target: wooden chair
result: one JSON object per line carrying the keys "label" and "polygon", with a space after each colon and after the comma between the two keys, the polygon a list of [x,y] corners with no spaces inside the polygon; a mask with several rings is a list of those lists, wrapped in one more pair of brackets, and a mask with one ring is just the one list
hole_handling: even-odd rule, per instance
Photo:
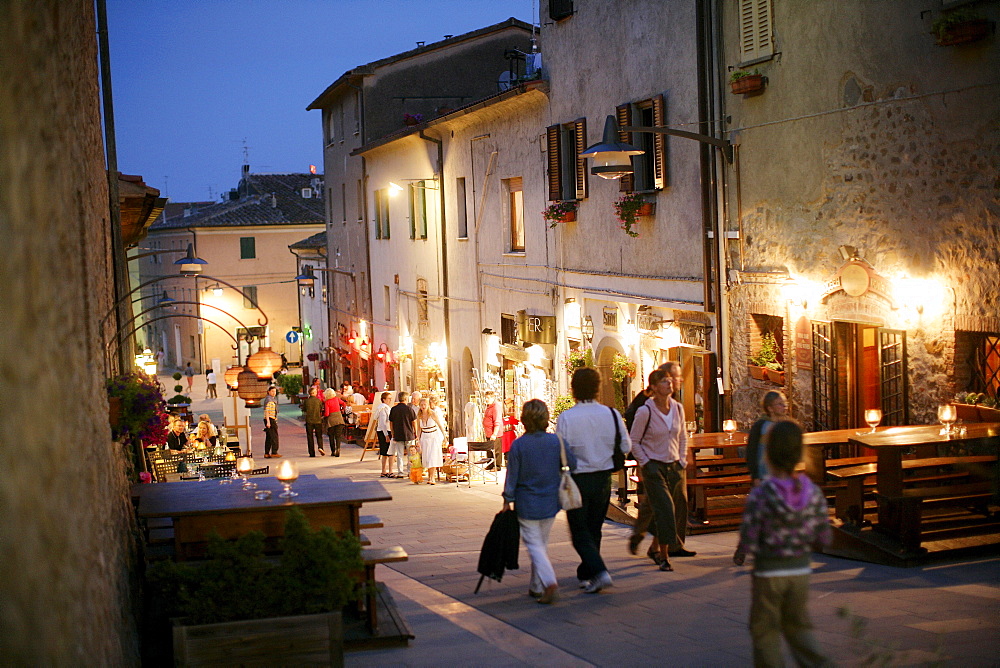
{"label": "wooden chair", "polygon": [[154,477],[157,482],[167,482],[167,475],[176,474],[177,472],[177,466],[182,459],[175,459],[171,460],[154,460],[153,465],[153,469]]}

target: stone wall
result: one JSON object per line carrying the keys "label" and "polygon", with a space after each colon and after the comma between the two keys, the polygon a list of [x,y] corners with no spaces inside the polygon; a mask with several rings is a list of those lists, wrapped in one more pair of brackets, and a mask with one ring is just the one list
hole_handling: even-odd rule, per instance
{"label": "stone wall", "polygon": [[0,4],[0,222],[4,248],[0,271],[4,333],[0,338],[0,540],[0,661],[7,665],[133,665],[139,662],[131,602],[130,506],[121,446],[111,441],[103,382],[106,370],[99,324],[111,292],[107,184],[102,154],[94,4],[83,0],[13,0]]}

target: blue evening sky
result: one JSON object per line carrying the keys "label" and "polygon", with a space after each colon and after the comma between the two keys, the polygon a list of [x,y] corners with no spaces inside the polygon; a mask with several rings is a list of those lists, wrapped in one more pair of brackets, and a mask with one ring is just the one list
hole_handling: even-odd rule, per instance
{"label": "blue evening sky", "polygon": [[322,172],[321,112],[304,108],[347,69],[414,48],[417,41],[435,42],[447,34],[460,34],[515,17],[529,23],[535,22],[537,0],[107,0],[119,170],[124,173],[141,175],[147,183],[175,202],[216,200],[239,182],[246,142],[252,172],[306,172],[313,163]]}

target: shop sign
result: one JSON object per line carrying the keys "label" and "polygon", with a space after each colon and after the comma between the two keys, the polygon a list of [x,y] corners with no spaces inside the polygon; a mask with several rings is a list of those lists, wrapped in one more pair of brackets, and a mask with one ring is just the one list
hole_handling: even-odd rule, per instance
{"label": "shop sign", "polygon": [[603,325],[605,330],[617,331],[618,311],[617,307],[605,307],[603,310]]}
{"label": "shop sign", "polygon": [[523,343],[553,344],[557,341],[555,316],[549,316],[531,315],[522,310],[518,312],[517,324],[518,328],[518,337]]}
{"label": "shop sign", "polygon": [[795,331],[794,342],[795,364],[798,369],[808,370],[812,370],[812,338],[811,323],[807,317],[803,316],[796,322]]}
{"label": "shop sign", "polygon": [[655,313],[647,311],[639,311],[637,314],[637,319],[636,321],[639,331],[645,333],[656,333],[660,328],[662,321],[661,317]]}

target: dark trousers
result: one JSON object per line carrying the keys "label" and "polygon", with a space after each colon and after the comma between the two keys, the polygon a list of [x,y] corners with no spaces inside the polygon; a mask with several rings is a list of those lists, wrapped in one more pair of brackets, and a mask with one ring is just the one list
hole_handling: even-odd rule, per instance
{"label": "dark trousers", "polygon": [[580,491],[583,503],[582,508],[571,510],[566,513],[571,535],[572,545],[582,560],[577,569],[577,579],[588,580],[607,570],[600,553],[603,526],[610,500],[611,484],[611,471],[572,474]]}
{"label": "dark trousers", "polygon": [[343,432],[345,425],[336,425],[328,428],[327,432],[330,445],[331,453],[334,456],[339,456],[340,452],[340,448]]}
{"label": "dark trousers", "polygon": [[656,539],[661,545],[671,549],[683,549],[686,533],[687,515],[686,476],[683,467],[677,462],[666,463],[656,460],[651,460],[643,467],[642,476],[648,501],[652,508]]}
{"label": "dark trousers", "polygon": [[272,421],[270,426],[265,425],[265,454],[277,454],[279,445],[278,434],[278,429],[276,421]]}
{"label": "dark trousers", "polygon": [[322,423],[309,423],[307,422],[305,426],[307,439],[307,447],[309,456],[311,457],[315,456],[314,444],[314,440],[321,453],[323,450],[323,427]]}

